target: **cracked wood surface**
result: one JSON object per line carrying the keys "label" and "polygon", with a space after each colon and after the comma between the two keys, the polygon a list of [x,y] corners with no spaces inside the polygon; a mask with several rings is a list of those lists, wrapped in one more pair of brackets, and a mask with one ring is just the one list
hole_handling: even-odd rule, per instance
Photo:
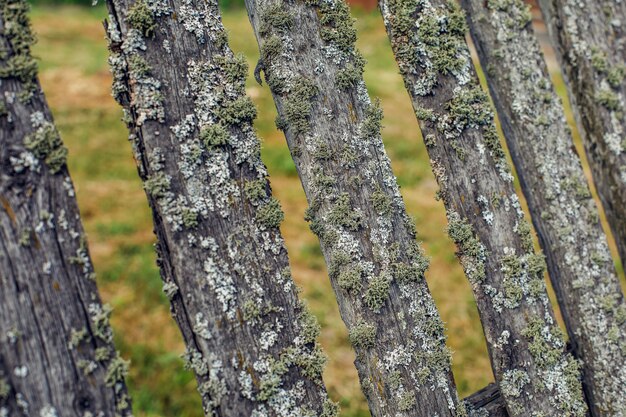
{"label": "cracked wood surface", "polygon": [[185,356],[187,367],[194,371],[206,415],[225,417],[253,416],[308,417],[333,417],[337,408],[328,398],[321,377],[325,358],[316,340],[320,330],[316,319],[297,298],[297,290],[290,274],[287,253],[278,227],[283,217],[278,201],[271,196],[266,169],[260,158],[260,143],[252,126],[257,111],[245,92],[246,63],[243,57],[235,56],[229,48],[216,1],[175,0],[151,1],[109,0],[108,36],[110,44],[110,63],[114,77],[113,94],[123,106],[137,165],[152,211],[157,239],[158,262],[173,316],[181,330],[187,349]]}
{"label": "cracked wood surface", "polygon": [[568,354],[548,298],[543,278],[544,268],[543,256],[534,252],[530,226],[526,221],[513,185],[513,178],[498,137],[487,96],[480,88],[465,39],[466,30],[465,17],[456,2],[443,0],[380,0],[379,5],[388,34],[423,135],[447,213],[449,235],[459,248],[458,255],[473,289],[486,338],[494,374],[510,416],[543,415],[584,415],[586,410],[579,378],[578,363]]}
{"label": "cracked wood surface", "polygon": [[28,2],[20,0],[1,0],[0,5],[0,49],[4,52],[0,58],[0,416],[23,416],[34,415],[44,417],[99,415],[109,417],[132,415],[124,379],[128,364],[116,352],[108,319],[111,308],[101,303],[71,180],[65,165],[67,151],[63,146],[37,78],[37,65],[30,53],[30,47],[34,41],[27,14]]}
{"label": "cracked wood surface", "polygon": [[615,266],[599,219],[598,210],[590,192],[565,116],[562,104],[552,85],[549,73],[531,24],[529,8],[522,0],[486,2],[480,0],[463,0],[461,4],[467,12],[470,31],[501,121],[503,131],[547,261],[548,270],[574,350],[575,356],[583,361],[583,387],[593,416],[614,416],[626,409],[626,369],[623,365],[626,361],[626,308]]}

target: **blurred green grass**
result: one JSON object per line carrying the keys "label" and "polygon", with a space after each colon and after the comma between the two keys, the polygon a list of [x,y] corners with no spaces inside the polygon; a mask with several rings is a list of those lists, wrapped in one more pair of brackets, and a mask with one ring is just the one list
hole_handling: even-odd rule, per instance
{"label": "blurred green grass", "polygon": [[[155,263],[151,217],[135,167],[120,109],[111,97],[106,45],[102,23],[107,14],[105,7],[51,6],[37,0],[32,12],[33,24],[40,40],[33,53],[39,58],[41,80],[63,138],[70,151],[69,163],[103,296],[115,309],[112,320],[119,349],[132,361],[129,381],[136,416],[199,416],[202,412],[193,375],[183,369],[179,355],[184,350],[177,328],[170,316]],[[449,343],[454,352],[453,369],[461,396],[466,396],[490,382],[492,378],[483,335],[471,291],[454,255],[454,247],[444,232],[446,221],[443,206],[433,198],[437,188],[412,110],[378,13],[354,10],[359,36],[358,45],[368,61],[364,75],[371,94],[380,98],[385,115],[383,138],[410,214],[414,219],[427,253],[433,259],[426,278],[447,327]],[[262,156],[268,167],[274,194],[281,200],[286,216],[282,229],[290,255],[294,278],[304,290],[302,294],[323,326],[321,340],[330,359],[324,376],[332,398],[341,403],[343,417],[364,417],[369,415],[352,363],[354,356],[348,342],[345,328],[340,319],[317,239],[309,230],[303,219],[306,202],[283,136],[274,126],[276,111],[268,88],[255,83],[250,73],[247,90],[259,109],[256,127],[263,141]],[[245,11],[235,7],[227,7],[223,17],[232,49],[245,55],[252,69],[258,58],[258,50]],[[555,80],[560,93],[564,94],[564,86],[558,75]]]}

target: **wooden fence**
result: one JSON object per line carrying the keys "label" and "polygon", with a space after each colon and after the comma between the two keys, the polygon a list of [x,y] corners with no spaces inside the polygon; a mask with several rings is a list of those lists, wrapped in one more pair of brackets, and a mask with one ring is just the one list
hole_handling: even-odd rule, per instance
{"label": "wooden fence", "polygon": [[[354,45],[357,35],[344,0],[246,0],[246,8],[261,51],[254,77],[269,84],[278,111],[277,126],[283,130],[310,206],[305,216],[320,241],[339,308],[357,356],[355,364],[372,416],[626,416],[626,307],[614,263],[565,118],[532,27],[529,7],[521,0],[379,0],[378,5],[424,140],[447,214],[449,235],[475,295],[496,382],[464,400],[458,399],[442,322],[423,276],[429,264],[404,205],[380,136],[383,114],[363,82],[364,59]],[[317,342],[320,326],[297,295],[279,226],[284,216],[270,189],[253,123],[257,111],[245,92],[246,63],[230,50],[216,0],[108,0],[109,15],[105,27],[109,44],[114,96],[123,108],[138,169],[152,211],[163,287],[186,345],[186,366],[195,373],[206,416],[336,416],[339,407],[328,397],[321,375],[326,359]],[[71,182],[65,164],[66,154],[37,80],[37,67],[29,51],[33,41],[24,0],[0,0],[0,159],[0,417],[35,415],[43,417],[132,415],[124,380],[128,364],[116,353],[108,325],[109,309],[100,302]],[[620,23],[626,19],[626,6],[618,1],[544,0],[542,7],[565,73],[598,191],[623,261],[626,242],[625,87],[626,38]],[[470,31],[533,222],[525,220],[487,93],[481,90],[465,37]],[[544,282],[546,265],[567,328],[569,347],[555,320]],[[533,225],[543,253],[533,247]]]}

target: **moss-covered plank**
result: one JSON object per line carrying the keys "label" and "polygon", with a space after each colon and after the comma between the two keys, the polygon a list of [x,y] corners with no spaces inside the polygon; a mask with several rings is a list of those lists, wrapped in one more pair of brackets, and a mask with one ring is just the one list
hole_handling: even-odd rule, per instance
{"label": "moss-covered plank", "polygon": [[110,62],[114,78],[113,94],[123,107],[138,168],[153,214],[161,274],[174,318],[181,330],[187,349],[183,359],[196,376],[206,416],[226,417],[254,416],[263,417],[333,417],[338,408],[329,400],[321,376],[326,359],[316,341],[320,329],[316,320],[298,299],[279,225],[283,218],[279,202],[272,197],[265,167],[260,158],[260,143],[253,127],[256,109],[245,92],[246,62],[230,50],[216,0],[178,0],[172,1],[110,0],[107,32],[110,44]]}
{"label": "moss-covered plank", "polygon": [[67,150],[63,145],[37,78],[37,64],[30,51],[35,40],[28,17],[28,2],[24,0],[1,0],[0,6],[0,416],[31,415],[45,417],[72,416],[132,416],[132,411],[124,379],[129,365],[115,349],[109,319],[111,308],[101,303],[73,186],[66,165]]}
{"label": "moss-covered plank", "polygon": [[593,175],[593,179],[617,245],[622,264],[626,264],[626,66],[626,30],[623,25],[626,20],[626,2],[611,0],[539,0],[549,34],[564,75],[573,112],[581,133],[585,150]]}
{"label": "moss-covered plank", "polygon": [[544,267],[543,256],[534,251],[530,227],[526,221],[513,185],[513,177],[497,135],[492,111],[486,94],[481,90],[465,39],[467,21],[460,7],[454,0],[380,0],[379,4],[387,31],[426,143],[433,171],[440,186],[438,194],[447,209],[448,233],[459,249],[458,255],[474,291],[496,380],[510,416],[546,415],[583,416],[586,411],[580,380],[579,364],[565,349],[565,344],[554,316],[543,281]]}
{"label": "moss-covered plank", "polygon": [[428,261],[417,241],[413,223],[408,216],[381,139],[380,131],[383,114],[377,102],[370,100],[363,78],[364,60],[354,46],[356,34],[348,8],[343,0],[313,0],[297,1],[249,0],[245,2],[261,49],[261,61],[258,66],[271,90],[279,113],[277,124],[284,132],[309,203],[306,217],[314,233],[319,237],[342,317],[348,328],[350,340],[357,354],[356,364],[363,389],[373,416],[461,416],[466,412],[459,402],[450,369],[450,354],[445,344],[444,327],[424,279]]}
{"label": "moss-covered plank", "polygon": [[460,2],[467,12],[470,31],[488,82],[511,154],[546,258],[550,278],[556,293],[575,356],[582,360],[583,385],[593,416],[620,415],[626,408],[626,333],[626,307],[606,236],[599,221],[598,209],[592,197],[566,121],[563,106],[552,85],[549,73],[531,25],[529,7],[521,0],[464,0]]}

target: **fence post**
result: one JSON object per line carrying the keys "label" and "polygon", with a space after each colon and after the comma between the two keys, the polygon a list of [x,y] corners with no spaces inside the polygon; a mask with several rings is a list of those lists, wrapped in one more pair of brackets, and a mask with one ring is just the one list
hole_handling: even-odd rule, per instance
{"label": "fence post", "polygon": [[131,416],[131,407],[124,380],[128,365],[115,350],[112,333],[108,323],[111,308],[101,304],[72,183],[66,167],[67,151],[60,138],[37,78],[37,65],[29,50],[35,40],[28,17],[28,4],[26,0],[2,0],[0,4],[0,142],[0,416],[34,415],[44,417],[102,415]]}
{"label": "fence post", "polygon": [[187,0],[181,1],[109,0],[108,36],[110,43],[110,62],[114,77],[113,94],[123,107],[139,172],[152,209],[164,290],[170,300],[172,313],[180,328],[187,347],[185,357],[188,367],[195,372],[206,415],[225,417],[254,416],[335,416],[338,409],[328,399],[321,375],[326,359],[316,341],[319,331],[316,319],[297,298],[297,291],[290,274],[287,254],[279,229],[283,216],[278,201],[271,196],[266,169],[260,158],[260,144],[252,126],[257,110],[245,93],[246,63],[242,56],[234,56],[227,43],[216,0],[203,1]]}
{"label": "fence post", "polygon": [[626,144],[624,137],[626,130],[626,84],[624,80],[626,73],[626,38],[622,24],[626,19],[626,6],[623,2],[597,1],[539,0],[545,22],[562,69],[574,115],[579,127],[595,184],[616,242],[622,264],[626,264]]}
{"label": "fence post", "polygon": [[549,274],[558,299],[575,355],[583,361],[583,387],[594,416],[615,415],[616,410],[626,409],[626,366],[626,350],[626,310],[620,284],[604,232],[567,124],[562,105],[552,86],[549,74],[532,27],[529,7],[521,0],[487,4],[480,0],[461,0],[468,15],[469,28],[486,76],[524,193],[543,249],[546,255]]}
{"label": "fence post", "polygon": [[494,374],[510,416],[545,415],[584,415],[586,410],[579,379],[578,363],[565,350],[565,345],[548,299],[543,278],[544,264],[543,256],[534,252],[530,225],[526,222],[513,186],[513,178],[498,137],[487,96],[480,88],[465,40],[466,26],[463,12],[454,0],[380,0],[379,4],[392,46],[419,122],[447,213],[449,235],[458,246],[460,259],[474,291],[489,350]]}
{"label": "fence post", "polygon": [[310,206],[306,215],[312,230],[319,237],[341,313],[357,355],[356,366],[372,415],[376,417],[401,415],[422,416],[455,416],[465,414],[459,403],[450,368],[450,355],[445,343],[444,328],[424,279],[428,262],[415,240],[414,226],[407,213],[381,139],[380,130],[383,115],[377,103],[371,103],[362,77],[364,60],[354,46],[356,34],[348,8],[342,0],[273,1],[269,0],[247,0],[246,5],[261,51],[257,74],[263,71],[276,103],[279,115],[277,124],[284,132]]}

